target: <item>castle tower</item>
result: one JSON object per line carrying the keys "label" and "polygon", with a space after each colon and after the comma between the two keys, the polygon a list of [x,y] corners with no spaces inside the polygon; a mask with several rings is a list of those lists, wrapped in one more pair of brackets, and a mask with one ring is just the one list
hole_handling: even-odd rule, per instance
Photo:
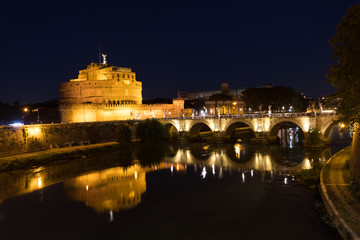
{"label": "castle tower", "polygon": [[105,63],[92,63],[85,69],[79,71],[78,78],[69,80],[70,82],[61,83],[59,87],[60,99],[60,104],[98,103],[115,104],[142,104],[142,83],[136,80],[136,74],[130,70],[132,69],[108,65],[105,60]]}

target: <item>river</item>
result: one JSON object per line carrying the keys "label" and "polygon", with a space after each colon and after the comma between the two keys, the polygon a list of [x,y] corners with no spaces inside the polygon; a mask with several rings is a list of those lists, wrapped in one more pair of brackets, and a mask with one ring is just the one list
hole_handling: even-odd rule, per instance
{"label": "river", "polygon": [[339,234],[321,220],[321,216],[314,203],[319,202],[318,196],[311,190],[295,183],[293,172],[323,164],[335,152],[348,145],[349,141],[337,141],[331,147],[315,151],[305,150],[302,145],[286,146],[273,145],[257,146],[242,144],[214,144],[194,143],[183,145],[141,145],[91,157],[86,157],[73,161],[64,161],[25,170],[8,172],[0,174],[0,239],[115,239],[213,239],[228,239],[232,238],[247,239],[340,239]]}

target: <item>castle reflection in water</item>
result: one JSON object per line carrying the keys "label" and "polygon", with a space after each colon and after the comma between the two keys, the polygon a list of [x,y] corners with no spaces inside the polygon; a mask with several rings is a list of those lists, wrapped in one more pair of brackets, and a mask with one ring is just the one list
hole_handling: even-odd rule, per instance
{"label": "castle reflection in water", "polygon": [[[209,176],[221,178],[227,173],[238,174],[245,183],[247,178],[253,176],[254,172],[260,174],[263,181],[269,181],[276,174],[283,176],[284,185],[288,183],[292,172],[303,169],[310,169],[313,165],[325,162],[330,156],[329,148],[318,152],[304,153],[302,147],[298,152],[293,149],[289,153],[277,146],[268,146],[256,147],[237,144],[233,145],[213,146],[198,144],[194,144],[189,146],[177,148],[169,145],[164,152],[158,156],[157,161],[143,163],[143,159],[137,159],[136,154],[128,153],[133,158],[127,166],[119,166],[122,160],[116,153],[111,153],[114,159],[104,165],[103,160],[97,157],[47,166],[25,171],[19,171],[12,173],[4,173],[0,175],[0,183],[2,187],[0,191],[0,203],[8,198],[38,190],[57,183],[64,183],[64,192],[68,199],[78,202],[82,202],[100,214],[106,212],[110,213],[110,221],[114,212],[130,209],[138,205],[141,201],[141,197],[146,191],[146,173],[153,171],[168,171],[172,173],[185,173],[190,167],[201,179]],[[152,152],[142,153],[146,156],[150,156]]]}

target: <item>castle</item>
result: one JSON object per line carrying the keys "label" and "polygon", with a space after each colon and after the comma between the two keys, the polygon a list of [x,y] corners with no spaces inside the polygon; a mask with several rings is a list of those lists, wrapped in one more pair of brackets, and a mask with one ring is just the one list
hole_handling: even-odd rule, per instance
{"label": "castle", "polygon": [[184,107],[184,100],[180,99],[174,99],[172,104],[142,104],[142,83],[136,80],[136,74],[129,68],[119,67],[108,64],[106,60],[106,55],[103,54],[103,63],[92,63],[85,69],[79,71],[78,78],[59,84],[61,121],[65,123],[72,122],[84,122],[105,121],[122,120],[137,119],[170,117],[178,117],[183,113]]}

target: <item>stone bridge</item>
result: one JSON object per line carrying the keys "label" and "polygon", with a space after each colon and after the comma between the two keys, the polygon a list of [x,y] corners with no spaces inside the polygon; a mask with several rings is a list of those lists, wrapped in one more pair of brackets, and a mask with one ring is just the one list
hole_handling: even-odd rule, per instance
{"label": "stone bridge", "polygon": [[311,130],[316,128],[320,130],[322,139],[329,139],[331,130],[335,124],[334,121],[337,120],[337,116],[333,113],[322,114],[306,113],[279,113],[275,114],[252,114],[230,115],[226,115],[219,117],[198,117],[176,118],[164,118],[159,120],[165,125],[167,131],[176,131],[186,136],[199,136],[202,128],[205,128],[216,134],[217,137],[228,137],[234,132],[236,128],[243,127],[250,128],[254,134],[256,138],[267,138],[276,137],[278,130],[285,126],[289,126],[298,127],[304,134],[305,137]]}

